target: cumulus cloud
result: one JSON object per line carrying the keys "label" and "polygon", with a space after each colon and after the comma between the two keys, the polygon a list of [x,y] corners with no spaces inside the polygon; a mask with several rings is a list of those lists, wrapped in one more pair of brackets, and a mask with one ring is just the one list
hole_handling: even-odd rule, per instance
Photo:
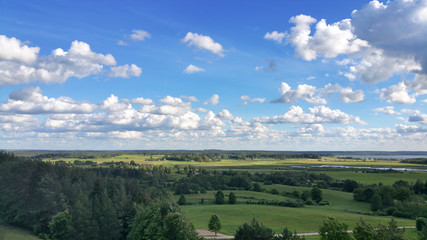
{"label": "cumulus cloud", "polygon": [[394,110],[394,106],[385,106],[387,107],[377,108],[373,109],[373,111],[377,113],[379,112],[383,112],[384,114],[391,115],[398,115],[402,114]]}
{"label": "cumulus cloud", "polygon": [[347,114],[339,110],[334,110],[324,106],[318,106],[311,108],[309,108],[309,112],[304,112],[302,108],[298,106],[292,106],[289,111],[282,115],[270,117],[266,117],[256,118],[255,121],[258,122],[270,124],[296,123],[309,124],[330,123],[345,124],[354,123],[363,124],[367,124],[359,118],[359,117]]}
{"label": "cumulus cloud", "polygon": [[[318,23],[316,19],[306,15],[298,15],[290,19],[290,22],[295,24],[295,26],[291,28],[291,31],[288,37],[288,41],[296,48],[297,55],[305,60],[310,61],[316,59],[318,55],[328,58],[333,58],[341,54],[348,54],[360,51],[361,48],[369,46],[368,42],[357,38],[357,36],[352,33],[351,23],[350,19],[346,19],[331,25],[327,24],[325,19],[320,20]],[[310,25],[317,22],[315,27],[316,31],[313,35],[310,35],[311,31]]]}
{"label": "cumulus cloud", "polygon": [[91,104],[86,102],[78,102],[68,97],[50,98],[42,95],[42,90],[38,87],[24,87],[19,90],[10,93],[9,98],[6,103],[0,105],[0,112],[8,113],[31,114],[63,113],[88,113],[92,112],[96,109],[96,105]]}
{"label": "cumulus cloud", "polygon": [[297,89],[293,90],[291,88],[287,83],[283,82],[282,81],[281,87],[279,90],[281,95],[280,98],[272,101],[274,103],[295,103],[297,99],[301,99],[310,103],[315,104],[326,104],[327,102],[325,99],[318,97],[313,96],[317,93],[317,88],[313,86],[305,84],[299,85],[298,84]]}
{"label": "cumulus cloud", "polygon": [[250,103],[257,102],[261,103],[265,102],[266,99],[264,98],[250,98],[249,96],[243,95],[245,96],[241,96],[240,98],[243,102],[244,101],[242,105],[248,105]]}
{"label": "cumulus cloud", "polygon": [[[21,52],[16,51],[12,54],[6,51],[7,56],[3,56],[4,61],[0,61],[0,86],[5,85],[22,84],[37,81],[48,83],[62,83],[71,77],[83,78],[93,74],[98,74],[102,72],[106,66],[116,66],[116,61],[111,54],[101,54],[92,51],[88,43],[77,41],[73,41],[67,52],[60,48],[53,50],[49,56],[33,57],[38,52],[38,48],[30,48],[20,43]],[[111,76],[134,76],[140,74],[140,68],[134,65],[130,66],[125,65],[112,69]],[[9,47],[7,43],[9,41],[15,42],[19,40],[12,38],[2,37],[7,40],[0,43],[5,44],[0,47]],[[31,55],[25,59],[22,54]],[[28,52],[34,53],[32,55]],[[23,61],[18,61],[20,59]]]}
{"label": "cumulus cloud", "polygon": [[235,118],[233,116],[228,110],[224,109],[222,111],[217,114],[217,117],[221,119],[233,120],[231,119]]}
{"label": "cumulus cloud", "polygon": [[128,36],[131,37],[129,38],[135,41],[142,41],[148,38],[151,38],[151,33],[150,35],[147,31],[141,30],[132,30],[132,34]]}
{"label": "cumulus cloud", "polygon": [[192,73],[201,72],[205,72],[206,70],[202,68],[195,66],[191,64],[187,66],[183,71],[183,73],[192,74]]}
{"label": "cumulus cloud", "polygon": [[403,81],[395,85],[391,85],[388,89],[384,89],[380,90],[380,98],[387,101],[388,102],[400,104],[412,104],[416,102],[415,96],[409,94],[409,89],[407,85],[406,85],[404,81]]}
{"label": "cumulus cloud", "polygon": [[206,100],[203,104],[204,105],[209,105],[207,104],[216,105],[219,103],[219,95],[215,94],[213,95],[212,95],[210,99]]}
{"label": "cumulus cloud", "polygon": [[141,75],[142,71],[143,70],[134,64],[130,65],[130,66],[127,64],[125,65],[114,67],[111,68],[109,74],[107,74],[111,77],[115,77],[128,78],[132,76],[136,77]]}
{"label": "cumulus cloud", "polygon": [[270,33],[267,32],[264,36],[265,39],[272,40],[278,43],[278,44],[282,43],[283,39],[285,39],[287,35],[285,32],[282,32],[274,31]]}
{"label": "cumulus cloud", "polygon": [[214,41],[211,37],[196,33],[188,32],[184,38],[182,40],[183,43],[187,43],[188,46],[193,46],[197,48],[197,49],[206,50],[221,57],[224,57],[224,50],[221,44],[218,43]]}
{"label": "cumulus cloud", "polygon": [[37,60],[40,49],[39,47],[30,47],[24,44],[19,40],[13,37],[9,38],[4,35],[0,35],[0,60],[16,61],[26,63],[31,63]]}
{"label": "cumulus cloud", "polygon": [[304,84],[297,85],[297,89],[293,90],[291,88],[286,82],[282,82],[281,87],[279,91],[281,95],[280,98],[273,100],[272,103],[295,103],[299,99],[306,101],[313,104],[325,104],[327,103],[326,99],[319,97],[322,96],[329,96],[336,92],[340,93],[340,97],[343,102],[348,103],[359,102],[364,101],[364,94],[362,90],[357,90],[355,91],[348,87],[345,88],[340,86],[339,84],[328,84],[321,88],[316,88],[315,86]]}
{"label": "cumulus cloud", "polygon": [[427,32],[423,30],[427,28],[426,13],[427,5],[424,0],[418,0],[404,1],[398,0],[382,3],[377,0],[373,0],[360,9],[352,12],[352,17],[328,25],[324,19],[318,21],[311,16],[301,15],[291,17],[290,22],[295,24],[286,38],[288,42],[295,47],[296,55],[308,61],[321,57],[328,58],[334,58],[340,55],[345,55],[344,61],[335,62],[341,66],[346,66],[346,70],[340,73],[351,80],[358,78],[367,83],[377,83],[386,80],[399,73],[412,73],[415,77],[413,82],[408,82],[408,86],[412,88],[419,94],[427,94],[427,44]]}

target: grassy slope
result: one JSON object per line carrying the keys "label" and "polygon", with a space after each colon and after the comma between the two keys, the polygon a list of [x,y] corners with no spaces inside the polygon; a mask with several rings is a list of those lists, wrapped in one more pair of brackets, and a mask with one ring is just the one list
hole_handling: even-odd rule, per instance
{"label": "grassy slope", "polygon": [[[389,217],[365,216],[357,214],[328,209],[327,207],[322,207],[308,206],[304,208],[294,208],[258,205],[252,205],[241,204],[237,205],[191,205],[182,207],[188,218],[197,228],[207,228],[207,224],[210,216],[214,214],[218,215],[221,219],[223,227],[221,231],[226,234],[234,234],[238,226],[246,222],[250,222],[253,217],[272,229],[276,232],[280,232],[285,226],[298,232],[316,232],[324,219],[328,216],[332,216],[337,218],[341,221],[343,221],[350,225],[350,228],[354,227],[357,221],[362,217],[368,222],[376,225],[378,223],[386,224],[390,219]],[[397,219],[398,225],[413,225],[415,221],[407,219]]]}
{"label": "grassy slope", "polygon": [[39,238],[33,235],[29,232],[25,230],[8,226],[0,225],[0,240],[39,240]]}

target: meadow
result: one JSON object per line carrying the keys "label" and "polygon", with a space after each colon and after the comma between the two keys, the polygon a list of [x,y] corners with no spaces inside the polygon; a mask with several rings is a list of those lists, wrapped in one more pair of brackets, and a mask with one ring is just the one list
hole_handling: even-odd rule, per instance
{"label": "meadow", "polygon": [[9,226],[1,225],[0,223],[0,240],[39,240],[39,238],[33,235],[33,234],[22,229]]}

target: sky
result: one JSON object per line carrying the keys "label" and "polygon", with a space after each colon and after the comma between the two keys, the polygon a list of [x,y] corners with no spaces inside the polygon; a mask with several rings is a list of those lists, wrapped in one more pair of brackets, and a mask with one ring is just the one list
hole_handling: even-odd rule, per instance
{"label": "sky", "polygon": [[102,150],[195,149],[310,151],[350,151],[357,150],[406,151],[427,150],[427,0],[361,1],[324,0],[276,1],[271,0],[257,1],[102,1],[0,0],[0,149]]}

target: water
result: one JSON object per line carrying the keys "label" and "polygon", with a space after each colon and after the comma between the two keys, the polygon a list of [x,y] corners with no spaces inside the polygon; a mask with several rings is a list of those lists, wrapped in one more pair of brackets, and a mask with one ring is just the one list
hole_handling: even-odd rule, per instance
{"label": "water", "polygon": [[404,159],[423,158],[427,158],[427,155],[392,155],[394,154],[386,155],[381,155],[371,154],[373,155],[368,154],[364,155],[350,154],[346,155],[342,154],[344,155],[337,155],[337,157],[348,157],[364,159],[396,159],[396,160],[400,159]]}
{"label": "water", "polygon": [[298,168],[315,168],[313,167],[320,168],[335,168],[354,169],[381,170],[387,170],[404,171],[416,171],[427,172],[427,169],[408,168],[396,167],[379,167],[361,166],[357,166],[337,165],[322,165],[316,166],[318,165],[315,165],[311,166],[293,166],[291,167]]}

